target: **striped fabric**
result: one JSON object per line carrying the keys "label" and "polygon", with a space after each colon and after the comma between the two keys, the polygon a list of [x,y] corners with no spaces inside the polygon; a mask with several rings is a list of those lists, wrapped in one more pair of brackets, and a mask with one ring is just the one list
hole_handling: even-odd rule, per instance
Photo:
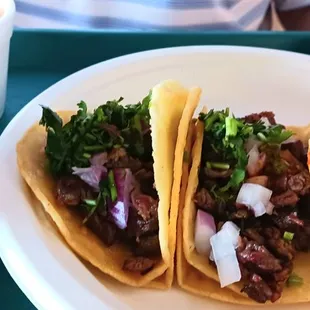
{"label": "striped fabric", "polygon": [[15,0],[17,12],[15,23],[16,27],[70,29],[85,29],[85,28],[135,31],[186,30],[247,30],[268,29],[269,25],[266,20],[272,1],[278,10],[287,10],[304,7],[310,5],[310,0]]}

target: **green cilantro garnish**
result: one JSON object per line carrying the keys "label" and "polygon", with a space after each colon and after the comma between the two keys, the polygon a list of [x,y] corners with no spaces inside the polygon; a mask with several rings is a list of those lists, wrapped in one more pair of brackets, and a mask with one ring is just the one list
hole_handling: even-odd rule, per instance
{"label": "green cilantro garnish", "polygon": [[[282,125],[273,125],[268,127],[261,121],[253,123],[246,123],[243,119],[237,118],[233,115],[231,115],[229,109],[218,111],[211,110],[208,114],[201,113],[199,119],[204,122],[204,129],[205,131],[201,167],[205,166],[209,169],[226,170],[231,169],[231,174],[224,185],[222,181],[209,188],[214,198],[219,199],[227,192],[225,196],[230,197],[238,192],[246,176],[246,168],[248,161],[248,156],[245,148],[245,144],[249,137],[255,137],[262,142],[262,148],[269,148],[271,145],[279,148],[280,144],[291,136],[292,132],[285,130]],[[275,168],[280,171],[283,168],[282,161],[273,161]]]}
{"label": "green cilantro garnish", "polygon": [[70,173],[73,166],[82,167],[86,167],[90,165],[89,160],[92,154],[105,151],[109,151],[114,146],[121,147],[125,147],[130,155],[140,158],[151,159],[151,148],[148,139],[150,140],[150,134],[144,134],[148,131],[150,118],[149,111],[150,93],[143,101],[134,105],[124,106],[120,104],[123,98],[116,100],[110,101],[94,110],[93,113],[88,112],[86,103],[82,100],[78,105],[79,109],[76,115],[73,115],[68,123],[64,125],[62,120],[57,114],[48,107],[43,107],[43,112],[40,124],[46,127],[47,135],[47,141],[45,149],[46,155],[49,161],[48,165],[50,170],[53,175],[58,175]]}

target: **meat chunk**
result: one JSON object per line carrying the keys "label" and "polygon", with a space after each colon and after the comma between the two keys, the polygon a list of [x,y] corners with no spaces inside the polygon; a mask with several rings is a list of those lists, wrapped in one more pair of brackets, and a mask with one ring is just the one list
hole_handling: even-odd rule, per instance
{"label": "meat chunk", "polygon": [[294,175],[304,170],[305,169],[302,163],[295,157],[293,155],[289,150],[281,150],[280,152],[280,156],[285,162],[288,167],[288,171],[287,169],[288,175]]}
{"label": "meat chunk", "polygon": [[153,170],[148,170],[144,168],[142,168],[135,173],[135,178],[140,187],[140,190],[145,194],[150,196],[155,199],[159,198],[158,197],[158,194],[156,189],[154,186],[154,174]]}
{"label": "meat chunk", "polygon": [[135,250],[135,254],[139,256],[155,256],[160,255],[161,251],[160,250],[159,236],[157,234],[152,236],[148,236],[140,237],[138,241],[139,242],[136,242]]}
{"label": "meat chunk", "polygon": [[253,215],[252,211],[247,208],[238,208],[237,211],[233,212],[229,215],[229,219],[234,220],[242,219],[246,219]]}
{"label": "meat chunk", "polygon": [[289,189],[293,191],[298,194],[304,195],[309,193],[310,187],[310,178],[309,173],[305,170],[295,175],[290,176],[288,180],[288,185]]}
{"label": "meat chunk", "polygon": [[267,157],[265,152],[261,152],[259,155],[259,157],[255,165],[249,165],[247,166],[247,170],[249,177],[251,177],[258,176],[263,170],[266,165],[267,161]]}
{"label": "meat chunk", "polygon": [[141,193],[137,192],[137,190],[134,190],[131,195],[132,207],[136,209],[138,213],[139,216],[145,221],[149,220],[152,217],[158,217],[157,210],[158,212],[158,200],[153,199],[152,197]]}
{"label": "meat chunk", "polygon": [[274,192],[272,193],[279,194],[285,192],[287,189],[287,181],[288,179],[286,175],[284,174],[283,174],[279,176],[274,176],[269,178],[268,187],[270,189]]}
{"label": "meat chunk", "polygon": [[106,244],[104,245],[110,246],[114,244],[116,242],[117,238],[117,234],[118,228],[112,223],[108,221],[104,218],[100,216],[96,213],[95,213],[87,220],[86,225],[88,227]]}
{"label": "meat chunk", "polygon": [[128,225],[127,229],[129,236],[133,236],[138,237],[142,235],[153,233],[158,231],[159,227],[158,218],[158,201],[149,196],[142,194],[137,190],[133,190],[131,197],[132,201],[132,206],[129,212]]}
{"label": "meat chunk", "polygon": [[308,194],[301,197],[298,203],[298,213],[299,217],[300,217],[304,219],[309,219],[310,221],[310,194]]}
{"label": "meat chunk", "polygon": [[271,203],[275,205],[276,208],[286,206],[295,206],[296,204],[299,200],[299,198],[295,192],[290,190],[287,190],[287,191],[281,194],[271,197]]}
{"label": "meat chunk", "polygon": [[292,241],[296,249],[296,250],[301,251],[307,252],[310,251],[310,221],[308,220],[304,220],[304,224],[302,228],[301,226],[295,233],[293,241]]}
{"label": "meat chunk", "polygon": [[57,182],[56,189],[56,196],[59,201],[64,204],[68,206],[78,206],[81,202],[81,198],[83,193],[84,187],[83,189],[84,185],[83,183],[78,177],[72,176],[61,177]]}
{"label": "meat chunk", "polygon": [[284,143],[281,145],[281,149],[284,150],[289,150],[295,158],[302,162],[304,160],[304,156],[306,153],[305,149],[301,140],[296,140],[296,141],[288,143]]}
{"label": "meat chunk", "polygon": [[278,227],[282,230],[285,231],[295,232],[296,231],[301,227],[304,225],[304,221],[300,219],[299,219],[297,215],[293,213],[289,213],[291,214],[286,214],[274,216],[272,218],[273,221],[276,225]]}
{"label": "meat chunk", "polygon": [[249,228],[243,231],[243,235],[247,237],[247,238],[256,242],[260,245],[263,245],[265,241],[263,236],[257,230],[253,228]]}
{"label": "meat chunk", "polygon": [[282,268],[279,260],[272,255],[264,246],[257,243],[253,241],[249,241],[243,251],[237,251],[238,261],[243,264],[248,268],[258,273],[267,273],[280,271]]}
{"label": "meat chunk", "polygon": [[246,123],[253,123],[257,122],[263,118],[267,118],[269,122],[271,125],[275,125],[276,124],[275,117],[274,113],[269,111],[265,111],[260,113],[255,113],[248,115],[243,118]]}
{"label": "meat chunk", "polygon": [[254,273],[250,278],[250,282],[243,287],[242,292],[244,292],[252,299],[258,302],[259,303],[264,303],[268,300],[271,300],[273,293],[272,291],[265,281],[258,275]]}
{"label": "meat chunk", "polygon": [[247,183],[257,184],[262,186],[267,187],[268,183],[268,178],[269,180],[268,176],[263,175],[261,176],[257,176],[251,177],[246,180],[246,184]]}
{"label": "meat chunk", "polygon": [[196,192],[194,199],[194,201],[198,207],[206,211],[214,210],[215,206],[215,202],[213,198],[211,196],[207,189],[203,188],[200,189],[200,190]]}
{"label": "meat chunk", "polygon": [[113,148],[108,155],[108,161],[106,165],[106,167],[111,169],[114,168],[129,168],[131,169],[133,173],[137,171],[142,168],[142,163],[140,160],[133,158],[129,156],[124,148]]}
{"label": "meat chunk", "polygon": [[295,250],[292,244],[288,242],[287,242],[283,239],[268,239],[267,242],[268,247],[271,252],[277,257],[284,260],[288,261],[292,260],[295,256]]}
{"label": "meat chunk", "polygon": [[155,263],[156,262],[148,258],[142,257],[135,257],[133,258],[126,259],[123,265],[123,270],[133,272],[139,272],[137,273],[145,274],[153,269]]}

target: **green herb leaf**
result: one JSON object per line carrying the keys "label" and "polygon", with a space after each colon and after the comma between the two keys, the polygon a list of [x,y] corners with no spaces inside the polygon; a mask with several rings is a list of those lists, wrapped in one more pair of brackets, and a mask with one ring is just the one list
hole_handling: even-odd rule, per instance
{"label": "green herb leaf", "polygon": [[211,169],[212,169],[215,168],[213,169],[228,170],[230,167],[230,165],[226,163],[216,162],[206,162],[206,166]]}
{"label": "green herb leaf", "polygon": [[110,170],[108,174],[109,186],[111,198],[112,202],[115,202],[117,199],[117,189],[115,183],[114,174],[113,170]]}

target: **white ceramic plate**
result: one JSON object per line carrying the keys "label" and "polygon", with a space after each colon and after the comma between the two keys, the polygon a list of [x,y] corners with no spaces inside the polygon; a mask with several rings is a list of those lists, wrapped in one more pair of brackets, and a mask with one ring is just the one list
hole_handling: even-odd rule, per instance
{"label": "white ceramic plate", "polygon": [[[246,307],[235,306],[196,297],[182,291],[176,287],[166,292],[126,287],[107,277],[95,277],[85,266],[65,245],[44,214],[32,199],[19,176],[16,163],[15,146],[27,128],[40,118],[41,113],[40,104],[49,105],[54,109],[75,109],[77,102],[83,98],[92,108],[108,100],[121,96],[125,97],[125,103],[135,103],[145,95],[152,86],[164,79],[177,79],[188,86],[200,85],[203,89],[202,103],[217,109],[229,106],[236,115],[242,115],[256,111],[269,110],[276,112],[277,120],[284,124],[297,124],[304,125],[310,121],[310,56],[272,50],[240,47],[186,47],[158,50],[126,56],[93,66],[68,77],[50,88],[33,100],[13,119],[0,138],[0,187],[1,191],[0,236],[0,253],[4,263],[14,279],[37,308],[54,310],[69,309],[79,310],[92,309],[170,309],[174,307],[179,310],[190,309],[241,309]],[[306,309],[306,305],[298,305],[296,309]],[[282,310],[290,307],[281,306]]]}

